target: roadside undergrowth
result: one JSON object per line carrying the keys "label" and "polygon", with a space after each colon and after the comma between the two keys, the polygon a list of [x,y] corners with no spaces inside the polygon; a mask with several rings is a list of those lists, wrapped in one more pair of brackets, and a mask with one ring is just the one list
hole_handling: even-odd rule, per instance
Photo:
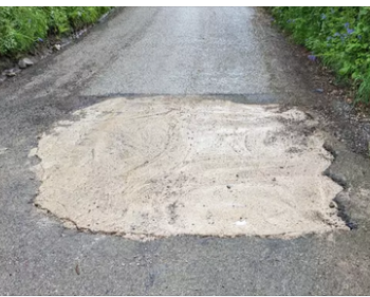
{"label": "roadside undergrowth", "polygon": [[290,34],[295,42],[306,47],[311,52],[307,58],[313,61],[319,61],[330,68],[335,74],[339,83],[343,84],[351,88],[356,103],[370,105],[370,7],[274,7],[268,9],[273,17],[273,22],[285,31]]}
{"label": "roadside undergrowth", "polygon": [[24,53],[36,48],[41,44],[47,41],[49,36],[58,37],[67,35],[95,22],[104,14],[109,11],[110,7],[0,7],[0,57],[17,58]]}

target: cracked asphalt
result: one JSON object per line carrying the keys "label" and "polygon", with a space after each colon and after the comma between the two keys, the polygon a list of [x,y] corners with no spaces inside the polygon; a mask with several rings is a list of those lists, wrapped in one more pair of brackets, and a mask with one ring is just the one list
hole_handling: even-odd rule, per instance
{"label": "cracked asphalt", "polygon": [[[345,117],[340,117],[346,110],[342,105],[327,101],[324,96],[312,92],[314,85],[308,71],[297,57],[286,39],[271,26],[267,16],[256,8],[146,8],[122,8],[107,21],[98,25],[83,39],[41,62],[0,86],[0,290],[4,295],[205,295],[370,295],[370,232],[369,228],[370,172],[369,159],[362,154],[353,153],[351,149],[353,142],[361,143],[355,126],[348,126]],[[33,204],[40,182],[29,168],[41,160],[28,157],[30,150],[37,146],[39,134],[50,130],[55,121],[66,119],[77,120],[71,115],[74,111],[112,97],[125,96],[133,99],[155,95],[170,95],[182,97],[197,95],[243,103],[279,103],[282,109],[293,105],[311,114],[320,121],[320,129],[327,133],[327,148],[336,158],[325,173],[345,188],[335,199],[340,206],[339,213],[353,230],[339,231],[322,235],[311,234],[288,240],[247,236],[232,238],[178,236],[146,242],[133,241],[116,236],[86,233],[64,228],[56,218],[39,211]],[[333,136],[344,129],[342,141]]]}

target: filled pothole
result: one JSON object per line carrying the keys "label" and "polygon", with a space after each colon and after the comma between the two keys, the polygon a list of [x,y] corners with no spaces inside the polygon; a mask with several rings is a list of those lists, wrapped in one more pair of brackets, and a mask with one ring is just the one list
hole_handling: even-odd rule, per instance
{"label": "filled pothole", "polygon": [[110,99],[74,113],[81,118],[76,121],[58,123],[52,131],[42,136],[34,153],[42,160],[34,169],[42,183],[35,204],[59,217],[66,225],[89,231],[116,234],[129,238],[144,240],[182,234],[220,236],[254,235],[284,237],[298,236],[305,233],[330,231],[334,228],[345,228],[344,222],[337,216],[337,211],[331,201],[342,188],[322,173],[331,165],[332,157],[323,147],[323,136],[315,130],[315,123],[303,112],[293,109],[281,113],[276,105],[244,105],[221,100],[203,100],[199,98],[175,98],[168,96],[153,97],[132,99],[122,98]]}

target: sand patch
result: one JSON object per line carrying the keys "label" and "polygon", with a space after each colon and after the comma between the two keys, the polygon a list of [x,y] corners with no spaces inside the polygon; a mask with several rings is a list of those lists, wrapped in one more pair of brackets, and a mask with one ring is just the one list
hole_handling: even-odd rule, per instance
{"label": "sand patch", "polygon": [[312,123],[303,112],[292,110],[280,113],[275,105],[264,106],[238,104],[222,100],[180,99],[167,96],[131,100],[124,98],[111,99],[76,112],[82,118],[74,122],[60,122],[51,133],[42,135],[36,153],[42,161],[35,169],[42,183],[34,203],[60,217],[65,223],[96,232],[114,233],[130,238],[146,240],[152,238],[183,234],[226,236],[249,235],[274,236],[295,236],[310,232],[324,232],[337,227],[342,228],[345,224],[336,216],[336,209],[329,207],[330,202],[342,188],[321,174],[332,162],[332,156],[322,148],[323,140],[319,133],[311,132]]}

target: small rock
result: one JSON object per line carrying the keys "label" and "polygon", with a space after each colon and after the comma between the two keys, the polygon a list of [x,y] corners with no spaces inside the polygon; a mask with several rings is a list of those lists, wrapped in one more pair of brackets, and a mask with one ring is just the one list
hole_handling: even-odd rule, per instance
{"label": "small rock", "polygon": [[274,183],[276,180],[275,176],[272,180]]}
{"label": "small rock", "polygon": [[27,64],[25,63],[23,59],[21,59],[20,61],[19,59],[18,65],[20,69],[24,69],[27,68]]}
{"label": "small rock", "polygon": [[60,44],[56,44],[53,46],[53,50],[59,51],[61,49],[61,45]]}
{"label": "small rock", "polygon": [[346,223],[346,224],[348,228],[349,226],[350,230],[354,230],[358,228],[358,225],[356,223],[352,222],[350,222]]}
{"label": "small rock", "polygon": [[226,188],[231,189],[231,186],[229,185],[226,186],[228,187]]}
{"label": "small rock", "polygon": [[27,67],[35,65],[34,64],[34,63],[31,59],[27,58],[25,58],[23,59],[25,63],[27,66]]}
{"label": "small rock", "polygon": [[19,60],[18,64],[19,68],[24,69],[28,67],[33,65],[34,64],[32,60],[28,58],[24,58],[20,60]]}
{"label": "small rock", "polygon": [[335,208],[335,204],[332,200],[329,205],[330,208]]}
{"label": "small rock", "polygon": [[319,89],[315,89],[314,92],[318,93],[322,93],[325,91],[323,89],[317,88]]}
{"label": "small rock", "polygon": [[16,68],[11,68],[13,69],[8,69],[4,71],[3,72],[2,74],[8,77],[13,77],[17,75],[20,71],[20,69]]}

